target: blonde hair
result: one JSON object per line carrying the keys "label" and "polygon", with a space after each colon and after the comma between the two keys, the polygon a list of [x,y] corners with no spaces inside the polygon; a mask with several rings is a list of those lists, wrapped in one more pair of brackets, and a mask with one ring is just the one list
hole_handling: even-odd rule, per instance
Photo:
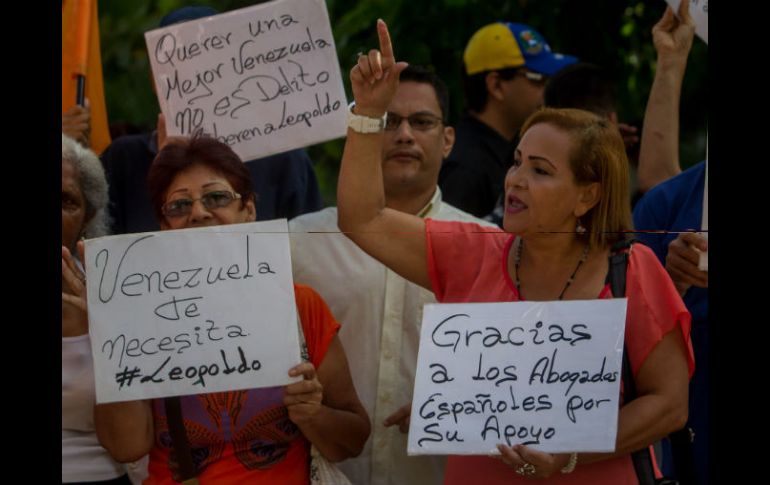
{"label": "blonde hair", "polygon": [[582,224],[586,227],[590,245],[594,247],[606,247],[623,238],[626,232],[632,230],[630,204],[628,162],[623,141],[617,128],[608,120],[586,111],[577,109],[563,109],[543,108],[530,116],[521,128],[521,136],[533,126],[544,123],[549,124],[567,133],[572,141],[570,149],[570,166],[578,185],[585,185],[596,182],[600,183],[600,200],[582,217]]}

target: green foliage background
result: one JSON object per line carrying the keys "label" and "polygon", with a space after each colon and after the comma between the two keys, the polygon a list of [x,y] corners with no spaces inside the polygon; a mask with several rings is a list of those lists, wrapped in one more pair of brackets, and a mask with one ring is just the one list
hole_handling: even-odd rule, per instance
{"label": "green foliage background", "polygon": [[[465,43],[478,28],[499,19],[527,23],[540,31],[555,51],[570,54],[610,69],[617,78],[620,120],[640,127],[655,68],[655,53],[650,32],[667,5],[659,0],[326,0],[344,79],[357,54],[377,46],[375,20],[380,17],[387,22],[392,35],[397,58],[416,64],[432,66],[448,84],[451,94],[451,122],[457,121],[462,109],[462,91],[460,81],[460,62]],[[100,0],[99,5],[101,43],[109,122],[123,132],[143,131],[153,128],[159,108],[151,88],[149,63],[143,33],[157,27],[161,17],[170,11],[188,4],[209,5],[223,12],[264,2],[251,0],[186,1],[182,0]],[[704,159],[708,116],[707,89],[707,45],[696,37],[684,82],[681,109],[681,164],[686,167]],[[307,148],[314,162],[326,204],[334,204],[337,173],[344,140],[336,140]],[[350,99],[350,89],[346,80],[346,90]]]}

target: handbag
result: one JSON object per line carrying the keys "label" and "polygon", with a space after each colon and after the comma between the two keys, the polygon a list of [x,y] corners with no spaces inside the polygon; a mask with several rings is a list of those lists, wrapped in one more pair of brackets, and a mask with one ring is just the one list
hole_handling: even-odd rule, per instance
{"label": "handbag", "polygon": [[311,444],[310,459],[310,475],[311,485],[352,485],[348,478],[341,472],[337,466],[327,460],[318,450],[315,446]]}
{"label": "handbag", "polygon": [[[348,478],[341,472],[337,466],[327,460],[311,442],[310,455],[309,472],[311,485],[352,485]],[[299,310],[298,308],[297,317],[298,331],[302,360],[306,362],[310,361],[304,332],[300,323]]]}
{"label": "handbag", "polygon": [[[609,261],[609,268],[607,278],[613,297],[622,297],[626,295],[626,280],[629,252],[632,245],[636,240],[624,239],[613,245]],[[651,449],[659,450],[659,442],[635,452],[631,455],[636,475],[640,485],[684,485],[692,482],[666,478],[656,478],[652,461]],[[637,397],[633,374],[626,346],[624,341],[622,369],[623,389],[624,402],[629,402]],[[691,447],[692,434],[689,428],[685,427],[684,429],[673,432],[669,437],[672,442],[677,444],[680,455],[683,449],[687,453]],[[691,460],[686,469],[691,470]]]}

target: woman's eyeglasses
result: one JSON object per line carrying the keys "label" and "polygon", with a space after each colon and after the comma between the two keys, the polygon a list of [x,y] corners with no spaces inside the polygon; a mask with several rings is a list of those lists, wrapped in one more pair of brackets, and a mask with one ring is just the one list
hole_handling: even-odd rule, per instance
{"label": "woman's eyeglasses", "polygon": [[162,208],[163,214],[167,217],[180,217],[189,215],[191,213],[193,204],[199,200],[207,210],[212,210],[225,207],[237,199],[241,199],[241,195],[239,194],[224,190],[210,191],[197,199],[184,198],[176,199],[166,203]]}

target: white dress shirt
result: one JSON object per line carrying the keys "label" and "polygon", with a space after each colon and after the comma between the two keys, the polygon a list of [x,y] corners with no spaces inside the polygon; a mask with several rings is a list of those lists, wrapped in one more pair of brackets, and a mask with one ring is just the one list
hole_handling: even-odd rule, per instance
{"label": "white dress shirt", "polygon": [[[322,296],[341,325],[339,336],[345,350],[356,390],[372,421],[372,432],[360,456],[337,464],[354,485],[441,485],[443,481],[445,456],[407,457],[407,435],[399,431],[398,426],[384,427],[382,421],[402,406],[411,403],[418,351],[423,304],[436,302],[433,293],[407,281],[362,251],[337,228],[337,208],[327,209],[297,217],[289,222],[293,275],[296,282],[311,286]],[[495,227],[441,201],[441,193],[438,187],[429,204],[418,214],[422,217],[445,220],[474,222]]]}

